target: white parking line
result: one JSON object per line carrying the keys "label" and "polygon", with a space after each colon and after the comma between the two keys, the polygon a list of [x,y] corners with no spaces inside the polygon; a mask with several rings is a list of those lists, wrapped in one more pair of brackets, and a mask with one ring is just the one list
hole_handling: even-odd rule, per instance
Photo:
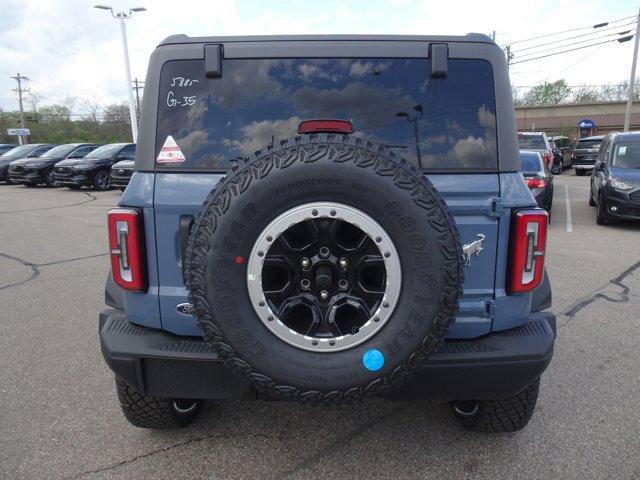
{"label": "white parking line", "polygon": [[565,192],[566,214],[566,231],[568,232],[572,232],[572,218],[569,191],[568,185],[565,184]]}

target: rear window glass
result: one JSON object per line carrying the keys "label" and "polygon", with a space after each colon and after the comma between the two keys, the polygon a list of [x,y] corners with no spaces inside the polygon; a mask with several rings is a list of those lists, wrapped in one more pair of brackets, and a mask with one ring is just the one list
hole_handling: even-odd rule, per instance
{"label": "rear window glass", "polygon": [[546,149],[547,147],[545,143],[543,135],[518,135],[519,147],[522,149]]}
{"label": "rear window glass", "polygon": [[540,157],[537,153],[521,153],[520,157],[522,165],[522,171],[525,173],[536,173],[542,171],[542,165]]}
{"label": "rear window glass", "polygon": [[575,148],[578,149],[595,149],[599,148],[601,143],[602,143],[602,140],[579,140]]}
{"label": "rear window glass", "polygon": [[162,68],[156,146],[156,159],[165,142],[172,149],[171,135],[184,156],[184,161],[176,163],[157,163],[158,167],[173,169],[195,168],[226,170],[237,159],[296,135],[300,121],[317,118],[332,118],[348,120],[352,123],[355,136],[388,146],[416,165],[431,169],[477,168],[482,169],[497,169],[495,105],[492,66],[484,60],[450,60],[447,78],[430,77],[429,59],[229,59],[223,61],[223,75],[219,78],[205,78],[203,60],[169,61]]}

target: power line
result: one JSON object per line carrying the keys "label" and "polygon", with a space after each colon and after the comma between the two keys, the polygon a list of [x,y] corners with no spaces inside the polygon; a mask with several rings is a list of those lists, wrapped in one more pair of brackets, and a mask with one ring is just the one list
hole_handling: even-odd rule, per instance
{"label": "power line", "polygon": [[633,18],[636,18],[636,15],[624,17],[610,22],[605,22],[588,26],[575,28],[549,34],[547,34],[520,40],[514,42],[510,42],[510,45],[518,44],[542,38],[545,38],[575,31],[578,31],[587,29],[592,28],[594,29],[599,28]]}
{"label": "power line", "polygon": [[579,47],[552,53],[532,58],[529,58],[515,62],[511,62],[513,65],[526,62],[540,59],[561,54],[579,50],[591,47],[608,43],[616,42],[622,43],[631,40],[636,35],[630,35],[617,39],[609,40]]}
{"label": "power line", "polygon": [[[518,55],[517,58],[528,57],[533,55],[537,55],[551,51],[585,43],[591,42],[597,40],[605,38],[615,37],[621,35],[627,35],[631,33],[631,30],[627,30],[627,31],[595,37],[570,43],[549,48],[550,49],[545,50],[527,53],[522,55]],[[625,38],[624,36],[620,38]]]}
{"label": "power line", "polygon": [[[577,35],[540,44],[523,48],[516,50],[512,51],[512,53],[515,53],[533,49],[566,41],[587,36],[597,35],[606,31],[617,30],[621,28],[626,26],[635,25],[636,21],[631,22],[609,28],[604,29],[579,35]],[[619,34],[624,34],[629,32],[631,30],[628,30],[624,33],[619,32]]]}

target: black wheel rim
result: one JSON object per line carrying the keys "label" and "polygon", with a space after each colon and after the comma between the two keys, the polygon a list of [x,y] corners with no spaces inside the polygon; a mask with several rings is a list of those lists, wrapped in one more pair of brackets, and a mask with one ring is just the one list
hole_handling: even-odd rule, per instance
{"label": "black wheel rim", "polygon": [[97,183],[99,188],[102,189],[107,189],[110,185],[110,179],[109,175],[105,172],[99,172],[97,175]]}
{"label": "black wheel rim", "polygon": [[375,333],[389,317],[399,294],[400,274],[399,258],[389,236],[376,222],[361,211],[336,203],[309,204],[294,208],[278,217],[263,232],[254,246],[248,268],[248,283],[251,300],[260,318],[278,336],[289,343],[304,349],[324,351],[342,350],[360,343]]}

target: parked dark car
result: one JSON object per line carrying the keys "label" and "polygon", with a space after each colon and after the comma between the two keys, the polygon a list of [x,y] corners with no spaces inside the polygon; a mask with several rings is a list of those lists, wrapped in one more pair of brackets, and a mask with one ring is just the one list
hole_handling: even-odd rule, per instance
{"label": "parked dark car", "polygon": [[1,155],[0,156],[0,181],[5,181],[9,184],[12,183],[7,174],[8,168],[10,163],[16,160],[26,158],[34,158],[39,157],[57,145],[52,144],[38,143],[36,144],[29,144],[16,147]]}
{"label": "parked dark car", "polygon": [[591,177],[589,205],[597,207],[596,221],[600,225],[609,224],[616,220],[640,220],[640,132],[628,132],[624,133],[611,133],[604,137]]}
{"label": "parked dark car", "polygon": [[600,146],[604,136],[592,136],[579,139],[572,152],[572,161],[576,176],[583,176],[592,170],[593,170]]}
{"label": "parked dark car", "polygon": [[134,160],[122,160],[113,165],[111,169],[111,182],[113,187],[119,188],[124,191],[127,186],[128,185],[134,170],[134,166],[135,164]]}
{"label": "parked dark car", "polygon": [[572,163],[572,147],[571,140],[565,136],[551,136],[549,140],[553,155],[553,166],[550,170],[555,174],[562,173],[564,169],[571,167]]}
{"label": "parked dark car", "polygon": [[551,211],[553,199],[553,174],[546,166],[539,152],[532,151],[520,150],[520,156],[522,167],[522,172],[525,178],[526,183],[534,197],[538,206],[549,212]]}
{"label": "parked dark car", "polygon": [[15,161],[10,164],[8,172],[9,179],[14,183],[20,183],[29,186],[35,186],[43,183],[52,188],[60,185],[55,182],[53,170],[54,165],[63,160],[68,159],[78,159],[83,157],[100,146],[96,144],[73,143],[58,146],[53,148],[38,158],[29,158]]}
{"label": "parked dark car", "polygon": [[19,145],[13,144],[0,144],[0,155],[1,155],[13,149]]}
{"label": "parked dark car", "polygon": [[115,143],[101,146],[83,158],[78,160],[70,159],[64,160],[55,165],[54,172],[54,178],[56,182],[72,189],[78,189],[84,186],[92,186],[97,190],[103,191],[111,188],[111,180],[110,171],[113,164],[121,160],[133,160],[135,157],[135,144],[127,143]]}

